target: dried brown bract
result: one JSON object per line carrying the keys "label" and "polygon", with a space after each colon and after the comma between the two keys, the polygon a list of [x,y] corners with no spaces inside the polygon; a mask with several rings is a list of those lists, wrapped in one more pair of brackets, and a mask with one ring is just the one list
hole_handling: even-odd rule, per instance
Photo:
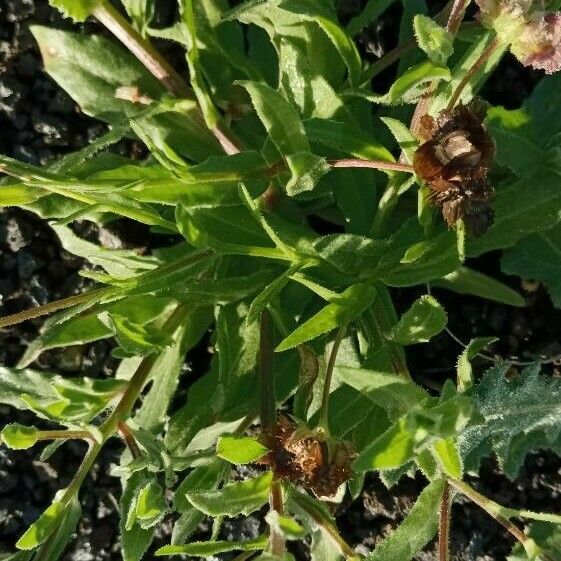
{"label": "dried brown bract", "polygon": [[273,469],[277,477],[287,479],[312,491],[319,497],[332,496],[336,493],[341,484],[348,480],[352,474],[351,462],[354,457],[354,453],[348,443],[325,437],[318,431],[311,431],[307,429],[298,429],[295,424],[286,417],[280,416],[276,425],[262,435],[262,441],[271,451],[260,461]]}
{"label": "dried brown bract", "polygon": [[420,134],[422,143],[415,153],[413,164],[416,172],[430,187],[432,201],[441,211],[448,226],[454,225],[461,218],[474,236],[482,236],[492,223],[493,213],[490,203],[495,193],[488,181],[487,176],[495,151],[494,142],[487,132],[483,123],[486,110],[485,104],[477,99],[466,105],[460,104],[451,111],[442,111],[436,119],[426,114],[421,121]]}

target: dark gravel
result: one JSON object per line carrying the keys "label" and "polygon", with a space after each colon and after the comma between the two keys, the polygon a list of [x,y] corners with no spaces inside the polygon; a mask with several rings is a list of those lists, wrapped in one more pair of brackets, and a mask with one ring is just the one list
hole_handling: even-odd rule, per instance
{"label": "dark gravel", "polygon": [[[71,27],[45,0],[0,0],[0,152],[33,164],[44,164],[63,154],[81,147],[104,131],[104,125],[82,114],[73,102],[41,69],[41,61],[27,26],[34,23],[59,27]],[[86,282],[77,273],[85,263],[64,251],[48,227],[28,212],[12,209],[0,211],[0,315],[4,315],[82,291]],[[502,341],[492,349],[503,356],[550,355],[561,351],[555,326],[561,325],[561,314],[554,310],[543,288],[526,293],[528,308],[515,309],[468,297],[458,298],[441,290],[436,293],[449,312],[451,329],[466,342],[473,335],[499,335]],[[67,444],[46,463],[39,460],[37,450],[13,453],[0,448],[0,552],[11,550],[20,533],[46,508],[55,492],[69,482],[85,451],[80,444]],[[117,500],[120,494],[119,481],[109,475],[110,464],[118,461],[120,446],[107,446],[82,489],[81,498],[84,515],[76,538],[64,556],[65,561],[119,560]],[[403,519],[425,482],[421,476],[414,479],[404,478],[390,493],[375,475],[369,475],[360,498],[343,504],[336,513],[339,526],[348,541],[369,549]],[[546,511],[559,504],[561,489],[561,459],[550,454],[530,454],[516,482],[507,481],[490,460],[475,485],[503,504]],[[499,561],[505,559],[513,542],[503,529],[475,505],[459,499],[453,507],[453,560]],[[36,367],[67,371],[70,375],[109,376],[114,367],[108,342],[44,353]],[[415,347],[408,353],[412,369],[419,381],[437,387],[451,374],[460,347],[444,334],[428,345]],[[518,107],[540,76],[507,59],[499,67],[496,78],[486,86],[485,95],[493,102]],[[0,333],[0,364],[13,365],[36,334],[41,322],[30,321]],[[99,230],[83,224],[81,234],[102,243],[137,247],[145,245],[145,231],[121,224],[110,230]],[[360,38],[361,48],[382,51],[391,48],[392,33],[399,16],[399,9],[374,29],[367,30]],[[223,538],[255,538],[261,525],[257,518],[227,520],[222,530]],[[474,262],[473,267],[506,281],[519,290],[518,280],[501,276],[496,254]],[[31,415],[0,406],[0,426],[7,422],[32,423]],[[397,306],[404,310],[418,294],[418,290],[401,291]],[[174,15],[168,1],[158,16],[162,25]],[[125,141],[116,146],[119,152],[139,154],[138,148]],[[434,543],[419,557],[419,561],[436,560]],[[349,0],[343,4],[349,19],[361,2]],[[298,559],[306,559],[305,548],[293,546]],[[170,530],[169,520],[159,532],[164,541]]]}

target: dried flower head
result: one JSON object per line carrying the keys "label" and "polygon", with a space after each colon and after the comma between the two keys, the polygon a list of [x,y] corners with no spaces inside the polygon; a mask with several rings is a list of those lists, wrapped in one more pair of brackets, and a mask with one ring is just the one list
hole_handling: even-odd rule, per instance
{"label": "dried flower head", "polygon": [[470,233],[477,236],[482,235],[492,223],[493,214],[490,205],[494,192],[487,179],[487,174],[495,152],[494,142],[487,132],[483,123],[487,106],[479,100],[474,100],[467,105],[460,104],[451,111],[442,111],[436,118],[426,115],[421,119],[420,135],[423,142],[415,153],[413,163],[416,173],[429,185],[433,202],[440,209],[447,224],[452,227],[460,218],[464,221]]}
{"label": "dried flower head", "polygon": [[354,457],[354,452],[349,444],[332,438],[328,438],[319,431],[312,431],[304,427],[299,428],[286,417],[280,416],[277,424],[262,435],[262,441],[271,451],[260,461],[273,469],[277,477],[287,479],[312,491],[319,497],[333,496],[341,485],[352,475],[351,462]]}
{"label": "dried flower head", "polygon": [[561,70],[561,12],[545,12],[532,9],[533,2],[529,0],[476,0],[480,10],[480,21],[487,27],[495,30],[499,39],[502,43],[510,45],[510,50],[523,65],[543,70],[549,74]]}

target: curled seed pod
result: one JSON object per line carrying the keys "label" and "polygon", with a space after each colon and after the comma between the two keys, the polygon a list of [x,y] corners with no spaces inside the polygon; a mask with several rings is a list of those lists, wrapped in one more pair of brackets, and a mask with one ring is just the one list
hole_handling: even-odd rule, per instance
{"label": "curled seed pod", "polygon": [[281,416],[275,426],[263,433],[262,441],[271,451],[260,461],[274,470],[277,477],[287,479],[310,490],[320,497],[334,496],[341,484],[348,480],[352,474],[351,463],[355,455],[350,444],[328,437],[318,430],[311,431],[305,427],[298,427],[286,417]]}
{"label": "curled seed pod", "polygon": [[486,178],[495,152],[494,142],[487,132],[483,123],[487,106],[479,100],[474,100],[467,105],[460,104],[451,111],[442,111],[436,118],[426,115],[421,119],[420,132],[422,143],[415,153],[413,163],[417,175],[427,183],[431,191],[431,199],[440,210],[448,226],[452,226],[462,218],[471,234],[478,236],[482,235],[492,223],[493,213],[490,204],[495,193]]}

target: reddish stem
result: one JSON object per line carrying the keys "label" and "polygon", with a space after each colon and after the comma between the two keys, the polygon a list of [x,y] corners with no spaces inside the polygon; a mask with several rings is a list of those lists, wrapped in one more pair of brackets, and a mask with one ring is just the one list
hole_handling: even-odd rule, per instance
{"label": "reddish stem", "polygon": [[384,170],[401,171],[409,173],[414,173],[414,169],[411,165],[395,162],[391,162],[374,160],[352,159],[342,159],[340,160],[332,160],[328,163],[334,168],[367,168]]}

